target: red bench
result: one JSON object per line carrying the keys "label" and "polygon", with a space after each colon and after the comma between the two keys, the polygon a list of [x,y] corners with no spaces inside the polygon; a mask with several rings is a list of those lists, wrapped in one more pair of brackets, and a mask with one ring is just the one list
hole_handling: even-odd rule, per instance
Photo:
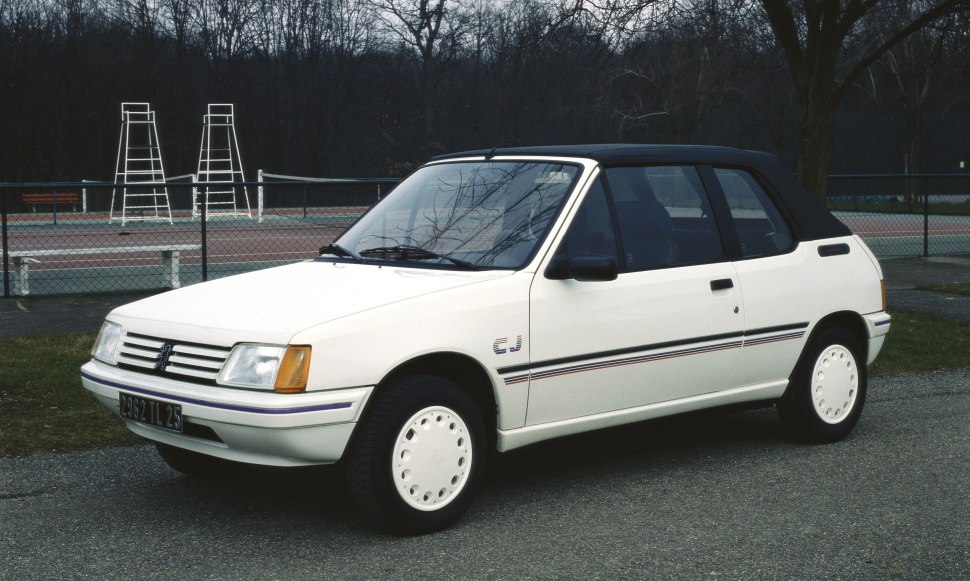
{"label": "red bench", "polygon": [[56,205],[65,204],[71,204],[75,210],[76,206],[81,203],[81,197],[79,193],[75,192],[38,192],[34,193],[26,193],[22,194],[22,200],[25,205],[31,205],[32,211],[37,212],[37,205],[49,205],[56,210]]}

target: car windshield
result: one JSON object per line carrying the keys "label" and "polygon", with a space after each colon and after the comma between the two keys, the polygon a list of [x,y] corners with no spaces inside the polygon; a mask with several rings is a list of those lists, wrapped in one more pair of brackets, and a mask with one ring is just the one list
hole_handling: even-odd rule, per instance
{"label": "car windshield", "polygon": [[328,247],[322,250],[323,254],[349,257],[356,260],[369,259],[411,261],[454,268],[520,268],[532,256],[560,210],[579,173],[579,166],[559,163],[515,161],[484,161],[443,163],[424,167],[418,170]]}

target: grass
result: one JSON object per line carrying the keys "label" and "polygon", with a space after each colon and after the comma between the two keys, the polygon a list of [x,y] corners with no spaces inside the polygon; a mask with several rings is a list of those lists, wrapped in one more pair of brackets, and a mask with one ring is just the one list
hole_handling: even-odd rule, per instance
{"label": "grass", "polygon": [[[970,367],[970,322],[963,322],[934,315],[898,310],[890,312],[893,317],[890,331],[882,351],[870,370],[872,376],[885,376],[906,373],[952,369]],[[946,348],[941,348],[940,337],[946,337]]]}
{"label": "grass", "polygon": [[[25,456],[37,454],[83,450],[135,444],[142,441],[127,431],[120,420],[101,405],[80,383],[79,368],[88,358],[95,334],[62,334],[0,339],[0,457]],[[880,356],[871,368],[872,376],[886,376],[906,373],[960,368],[970,366],[970,324],[931,315],[894,310],[891,330]],[[939,349],[939,337],[947,337],[947,349]]]}
{"label": "grass", "polygon": [[95,334],[56,334],[0,339],[0,457],[21,456],[46,453],[82,450],[132,444],[140,441],[123,426],[121,422],[81,386],[79,367],[88,360]]}
{"label": "grass", "polygon": [[970,283],[949,283],[945,284],[921,285],[916,288],[919,290],[926,290],[959,295],[970,296]]}

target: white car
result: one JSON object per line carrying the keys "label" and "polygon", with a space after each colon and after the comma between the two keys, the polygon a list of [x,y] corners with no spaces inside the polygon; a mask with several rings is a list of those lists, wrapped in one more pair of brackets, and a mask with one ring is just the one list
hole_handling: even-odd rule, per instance
{"label": "white car", "polygon": [[594,145],[474,151],[439,157],[419,169],[312,260],[182,288],[118,308],[109,314],[82,374],[83,384],[136,433],[155,442],[162,457],[177,471],[198,476],[218,473],[239,463],[292,466],[342,462],[352,496],[369,522],[401,533],[422,533],[444,528],[460,518],[479,489],[490,450],[505,451],[550,438],[727,404],[775,403],[788,430],[801,441],[828,442],[847,435],[859,419],[866,393],[867,366],[878,355],[889,327],[880,266],[865,244],[810,197],[771,155],[726,148],[617,145]]}

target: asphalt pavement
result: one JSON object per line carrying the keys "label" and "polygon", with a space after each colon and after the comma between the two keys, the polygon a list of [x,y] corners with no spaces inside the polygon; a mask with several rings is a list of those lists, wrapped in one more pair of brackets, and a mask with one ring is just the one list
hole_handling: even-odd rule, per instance
{"label": "asphalt pavement", "polygon": [[847,439],[830,445],[809,446],[790,443],[772,409],[694,414],[547,442],[506,454],[493,464],[479,498],[460,522],[446,531],[421,537],[392,537],[367,529],[349,505],[347,492],[336,469],[249,469],[230,480],[193,481],[168,469],[149,446],[0,460],[0,579],[687,579],[970,580],[970,370],[874,379],[860,424]]}
{"label": "asphalt pavement", "polygon": [[970,321],[970,297],[966,296],[916,289],[920,286],[950,283],[970,283],[970,255],[922,258],[911,258],[887,260],[881,262],[884,273],[887,289],[887,301],[890,313],[894,308],[934,314],[962,321]]}

